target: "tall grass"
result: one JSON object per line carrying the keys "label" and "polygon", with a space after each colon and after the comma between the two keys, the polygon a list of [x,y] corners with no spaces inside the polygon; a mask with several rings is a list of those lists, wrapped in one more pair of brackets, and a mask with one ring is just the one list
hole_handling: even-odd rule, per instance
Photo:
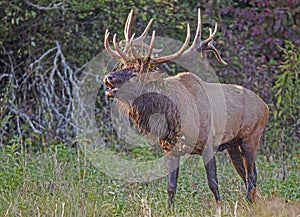
{"label": "tall grass", "polygon": [[0,150],[0,216],[296,216],[300,216],[299,163],[299,156],[291,156],[289,161],[284,163],[279,160],[271,160],[259,155],[258,162],[258,198],[255,204],[247,204],[244,199],[245,189],[241,180],[233,168],[227,156],[222,153],[217,156],[219,184],[222,198],[221,206],[216,206],[212,194],[208,188],[201,157],[194,156],[187,159],[180,169],[178,188],[174,206],[170,211],[166,207],[167,196],[166,189],[166,178],[146,183],[130,183],[111,178],[94,167],[87,159],[83,150],[66,148],[63,144],[47,148],[43,150],[31,152],[28,144],[15,143]]}

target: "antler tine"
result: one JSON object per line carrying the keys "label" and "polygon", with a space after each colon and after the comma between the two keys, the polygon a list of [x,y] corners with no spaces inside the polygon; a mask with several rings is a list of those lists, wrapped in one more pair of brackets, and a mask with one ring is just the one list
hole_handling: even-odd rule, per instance
{"label": "antler tine", "polygon": [[187,24],[187,33],[185,41],[183,45],[176,53],[169,55],[161,57],[156,58],[152,60],[152,63],[155,64],[159,64],[171,61],[171,60],[175,59],[180,56],[181,56],[183,52],[184,52],[188,45],[190,40],[190,27],[188,23]]}
{"label": "antler tine", "polygon": [[153,30],[150,44],[148,53],[147,57],[151,57],[152,51],[153,51],[155,36],[155,30]]}
{"label": "antler tine", "polygon": [[116,34],[114,34],[113,39],[113,43],[114,47],[117,52],[121,57],[124,61],[128,61],[129,59],[129,58],[119,47],[116,41]]}
{"label": "antler tine", "polygon": [[225,65],[228,65],[227,62],[224,61],[217,50],[214,46],[213,43],[213,39],[211,39],[209,38],[211,38],[211,36],[215,34],[216,32],[216,26],[218,25],[215,25],[215,29],[213,34],[212,32],[212,30],[213,29],[209,28],[210,36],[207,40],[210,39],[208,45],[209,49],[209,50],[213,51],[214,54],[219,62]]}
{"label": "antler tine", "polygon": [[214,53],[216,57],[219,62],[225,65],[228,65],[227,62],[224,61],[220,55],[218,51],[214,46],[215,45],[210,44],[212,45],[209,45],[210,49],[208,50],[210,50]]}
{"label": "antler tine", "polygon": [[212,34],[212,30],[213,29],[209,28],[209,32],[210,34],[209,38],[208,38],[202,43],[210,43],[208,42],[212,41],[216,34],[217,30],[217,26],[218,26],[216,22],[215,25],[214,31]]}
{"label": "antler tine", "polygon": [[124,29],[124,35],[127,42],[129,42],[130,38],[130,34],[131,28],[133,21],[133,11],[132,8],[127,18]]}
{"label": "antler tine", "polygon": [[[210,35],[206,40],[202,41],[201,40],[201,27],[202,29],[201,14],[200,9],[198,9],[198,21],[196,33],[192,44],[188,49],[185,49],[188,44],[184,44],[184,50],[183,47],[177,53],[167,56],[163,57],[159,57],[153,60],[153,64],[158,64],[166,62],[168,62],[177,58],[180,56],[186,56],[190,55],[195,52],[200,52],[203,50],[208,50],[213,51],[218,61],[223,64],[227,65],[227,64],[221,57],[217,49],[214,47],[213,42],[213,38],[215,37],[217,30],[217,22],[215,25],[213,33],[210,28]],[[189,25],[188,27],[188,32],[189,30]]]}
{"label": "antler tine", "polygon": [[194,52],[194,50],[197,50],[197,46],[201,46],[201,32],[202,28],[201,11],[199,7],[198,12],[198,19],[196,32],[192,45],[186,50],[185,50],[181,56],[187,56]]}
{"label": "antler tine", "polygon": [[[137,38],[133,40],[132,45],[134,46],[138,46],[142,47],[147,50],[151,49],[150,48],[150,46],[145,43],[144,42],[145,38],[147,37],[148,33],[153,21],[153,19],[151,19],[147,25],[143,33]],[[157,53],[162,52],[162,49],[157,49],[153,48],[152,52]]]}
{"label": "antler tine", "polygon": [[203,42],[203,44],[207,44],[207,47],[203,47],[202,50],[210,50],[212,51],[219,62],[225,65],[228,65],[227,62],[224,61],[220,55],[218,51],[214,46],[213,43],[213,39],[217,31],[217,24],[216,22],[214,31],[212,34],[212,30],[213,29],[209,28],[210,37]]}
{"label": "antler tine", "polygon": [[129,43],[129,47],[135,59],[140,59],[141,58],[137,52],[136,53],[135,49],[132,44],[133,38],[134,40],[135,33],[134,33],[131,38]]}
{"label": "antler tine", "polygon": [[228,65],[227,62],[224,61],[220,55],[217,49],[214,47],[213,42],[213,38],[215,37],[217,30],[217,23],[215,23],[215,27],[213,33],[211,28],[209,28],[209,31],[210,35],[211,36],[199,44],[201,45],[194,50],[198,51],[205,50],[209,50],[213,52],[219,62],[225,65]]}
{"label": "antler tine", "polygon": [[115,59],[122,59],[122,56],[121,56],[115,51],[110,47],[108,39],[109,35],[110,34],[108,30],[107,29],[105,33],[104,44],[105,48],[108,54],[111,56]]}
{"label": "antler tine", "polygon": [[202,26],[201,15],[201,11],[202,10],[198,9],[198,19],[196,33],[192,44],[191,47],[201,41],[201,32]]}
{"label": "antler tine", "polygon": [[[150,46],[145,43],[144,42],[144,41],[148,34],[148,32],[153,21],[153,19],[150,20],[141,36],[133,40],[130,42],[131,36],[130,38],[130,34],[133,21],[133,10],[131,10],[126,20],[125,26],[124,29],[124,33],[125,39],[127,42],[128,44],[129,42],[131,43],[132,46],[138,46],[143,48],[147,50],[149,50]],[[153,52],[158,53],[162,51],[162,49],[157,49],[153,48]],[[125,49],[125,53],[128,51],[126,47]]]}
{"label": "antler tine", "polygon": [[142,46],[143,45],[142,43],[144,39],[145,39],[148,34],[148,32],[152,24],[153,20],[152,18],[147,25],[143,33],[137,38],[133,40],[134,45],[138,45]]}

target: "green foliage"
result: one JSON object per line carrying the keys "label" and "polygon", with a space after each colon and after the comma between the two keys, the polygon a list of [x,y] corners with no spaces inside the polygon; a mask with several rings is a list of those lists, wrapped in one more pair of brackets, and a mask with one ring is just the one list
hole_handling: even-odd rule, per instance
{"label": "green foliage", "polygon": [[289,41],[286,41],[286,46],[282,49],[283,53],[283,63],[279,67],[276,77],[275,85],[273,87],[274,94],[276,101],[275,107],[276,109],[273,114],[274,116],[274,120],[280,120],[281,123],[277,122],[278,125],[283,124],[287,125],[288,123],[292,123],[297,124],[296,122],[298,117],[297,117],[299,106],[299,98],[300,94],[299,89],[300,81],[299,77],[300,65],[300,49],[293,44]]}
{"label": "green foliage", "polygon": [[285,150],[278,149],[281,151],[287,151],[290,153],[299,150],[299,138],[300,130],[299,132],[300,121],[299,117],[300,105],[300,88],[299,90],[300,82],[299,74],[300,70],[300,49],[292,43],[290,41],[286,41],[285,46],[282,50],[283,54],[283,58],[282,62],[278,68],[276,72],[275,78],[275,82],[272,89],[274,96],[274,102],[271,106],[272,115],[270,118],[269,128],[267,132],[268,141],[272,143],[273,148],[278,148],[285,144]]}
{"label": "green foliage", "polygon": [[299,198],[300,191],[297,187],[300,183],[300,175],[297,171],[300,163],[299,156],[293,155],[286,158],[289,160],[284,160],[283,158],[275,160],[276,161],[269,162],[264,165],[260,165],[261,169],[260,170],[261,176],[269,177],[269,179],[265,180],[264,187],[262,190],[264,194],[271,196],[275,196],[282,197],[288,200],[296,201],[300,199]]}

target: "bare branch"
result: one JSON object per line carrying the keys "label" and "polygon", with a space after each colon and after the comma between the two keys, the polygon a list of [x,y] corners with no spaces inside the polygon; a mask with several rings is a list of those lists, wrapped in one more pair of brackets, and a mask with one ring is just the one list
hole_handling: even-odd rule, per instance
{"label": "bare branch", "polygon": [[39,6],[41,5],[34,4],[31,2],[26,0],[25,3],[39,10],[65,10],[64,3],[65,2],[53,3],[47,6]]}

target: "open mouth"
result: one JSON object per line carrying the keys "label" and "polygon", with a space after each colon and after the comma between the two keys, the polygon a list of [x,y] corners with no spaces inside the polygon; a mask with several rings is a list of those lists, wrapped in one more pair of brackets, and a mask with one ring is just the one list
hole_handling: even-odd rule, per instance
{"label": "open mouth", "polygon": [[117,87],[116,87],[106,79],[105,78],[104,83],[107,88],[106,92],[105,93],[107,97],[114,97],[118,89]]}

